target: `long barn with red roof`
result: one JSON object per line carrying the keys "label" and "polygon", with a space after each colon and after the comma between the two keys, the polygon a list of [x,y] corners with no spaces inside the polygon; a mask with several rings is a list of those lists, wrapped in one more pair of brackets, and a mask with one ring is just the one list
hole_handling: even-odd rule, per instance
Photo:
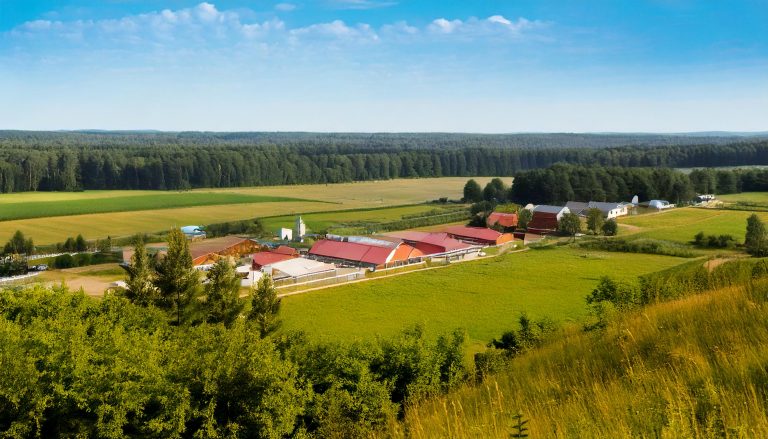
{"label": "long barn with red roof", "polygon": [[377,239],[360,237],[338,237],[338,239],[324,239],[316,242],[309,251],[309,255],[315,259],[338,264],[360,266],[374,269],[393,267],[419,261],[425,254],[413,246],[400,242],[395,242]]}

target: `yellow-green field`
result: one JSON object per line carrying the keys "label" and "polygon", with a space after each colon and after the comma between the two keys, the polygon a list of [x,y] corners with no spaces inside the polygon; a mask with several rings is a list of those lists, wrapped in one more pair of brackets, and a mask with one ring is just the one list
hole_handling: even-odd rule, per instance
{"label": "yellow-green field", "polygon": [[[652,214],[634,216],[621,218],[618,223],[626,226],[620,228],[620,236],[632,235],[685,243],[691,242],[696,234],[701,231],[708,235],[731,234],[737,242],[743,242],[746,228],[746,219],[754,212],[697,208],[679,208]],[[763,221],[768,221],[768,212],[756,212]]]}
{"label": "yellow-green field", "polygon": [[[7,221],[0,222],[0,240],[4,236],[10,237],[16,230],[21,230],[38,244],[61,242],[69,236],[81,234],[89,240],[111,236],[125,236],[141,232],[149,233],[189,224],[206,224],[244,219],[323,211],[373,208],[420,203],[442,197],[454,199],[461,198],[466,177],[451,177],[447,178],[415,179],[348,183],[340,184],[218,189],[201,189],[202,192],[222,192],[271,197],[284,197],[315,201],[285,201],[219,205],[77,215]],[[76,193],[27,193],[0,195],[0,207],[27,202],[31,203],[91,200],[96,203],[102,200],[118,197],[153,194],[167,195],[174,192],[130,191],[88,191]],[[483,186],[490,177],[475,178]]]}
{"label": "yellow-green field", "polygon": [[638,275],[657,271],[690,261],[681,258],[653,255],[597,252],[561,247],[508,254],[495,258],[457,264],[448,267],[336,287],[284,298],[282,312],[285,328],[305,331],[313,337],[346,341],[368,339],[377,335],[390,336],[410,324],[423,323],[431,334],[462,328],[466,329],[471,340],[477,345],[485,344],[506,330],[515,328],[520,312],[527,312],[533,319],[547,316],[559,321],[577,321],[586,315],[585,297],[595,286],[602,275],[609,275],[623,279],[633,279]]}
{"label": "yellow-green field", "polygon": [[718,195],[717,198],[722,201],[728,203],[745,202],[758,203],[763,204],[768,203],[768,192],[745,192],[743,193],[722,195]]}

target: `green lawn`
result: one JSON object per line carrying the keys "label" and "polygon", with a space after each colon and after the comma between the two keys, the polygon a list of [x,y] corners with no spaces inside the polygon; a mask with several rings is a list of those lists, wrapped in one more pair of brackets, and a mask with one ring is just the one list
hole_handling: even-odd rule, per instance
{"label": "green lawn", "polygon": [[462,263],[449,267],[326,289],[284,298],[282,312],[285,329],[305,330],[311,337],[344,341],[363,340],[377,335],[388,336],[411,324],[424,323],[431,335],[461,327],[466,329],[472,342],[477,345],[486,343],[507,329],[515,328],[520,313],[524,311],[534,318],[548,316],[559,321],[577,321],[587,315],[584,299],[604,274],[627,280],[689,261],[685,259],[653,255],[594,252],[568,248],[553,248],[511,254],[491,259]]}
{"label": "green lawn", "polygon": [[305,201],[297,198],[266,196],[220,192],[159,192],[143,192],[139,195],[126,195],[104,198],[95,198],[88,196],[78,199],[68,199],[41,201],[3,202],[0,206],[0,221],[85,214],[134,211],[175,208],[220,205],[245,204],[268,202],[297,201]]}
{"label": "green lawn", "polygon": [[[620,235],[630,235],[686,243],[692,241],[695,234],[701,231],[708,235],[730,234],[739,242],[743,242],[746,228],[746,220],[753,212],[694,208],[680,208],[657,214],[652,214],[621,218],[619,222],[631,227],[622,227]],[[768,213],[757,212],[763,221],[768,221]]]}

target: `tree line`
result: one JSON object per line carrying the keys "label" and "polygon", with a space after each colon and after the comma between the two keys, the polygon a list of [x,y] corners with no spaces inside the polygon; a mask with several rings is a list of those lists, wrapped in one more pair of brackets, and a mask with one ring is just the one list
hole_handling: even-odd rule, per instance
{"label": "tree line", "polygon": [[371,135],[291,133],[46,133],[0,132],[0,192],[40,191],[73,191],[87,189],[156,189],[179,190],[204,187],[224,187],[341,182],[416,177],[512,175],[525,170],[547,167],[559,162],[581,165],[639,167],[699,167],[733,165],[768,164],[768,140],[757,138],[661,136],[533,135],[505,135],[391,134]]}
{"label": "tree line", "polygon": [[686,173],[668,168],[641,168],[585,166],[558,164],[544,169],[538,169],[517,173],[507,196],[510,201],[523,204],[530,203],[537,204],[564,203],[568,201],[630,201],[636,194],[642,202],[653,199],[664,199],[674,203],[691,202],[696,194],[726,194],[747,191],[768,191],[768,170],[760,169],[741,169],[727,170],[699,169]]}

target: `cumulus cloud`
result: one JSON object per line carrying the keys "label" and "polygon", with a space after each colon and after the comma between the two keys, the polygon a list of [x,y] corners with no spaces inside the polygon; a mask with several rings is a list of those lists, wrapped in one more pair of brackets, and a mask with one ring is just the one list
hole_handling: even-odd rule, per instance
{"label": "cumulus cloud", "polygon": [[[168,9],[114,19],[65,21],[37,20],[25,23],[10,31],[11,36],[23,38],[27,37],[55,41],[79,42],[90,47],[120,48],[122,44],[134,45],[149,44],[155,47],[185,47],[191,49],[199,47],[213,47],[261,44],[275,45],[284,43],[335,41],[353,43],[389,41],[399,43],[406,43],[410,41],[449,41],[453,38],[479,40],[498,37],[518,40],[525,32],[547,25],[545,23],[524,18],[510,19],[500,15],[493,15],[483,19],[471,17],[465,20],[459,19],[436,18],[425,27],[416,27],[404,21],[398,21],[375,28],[365,23],[349,24],[341,20],[313,24],[296,28],[288,28],[284,22],[276,18],[260,22],[249,22],[242,16],[242,11],[218,9],[213,3],[203,2],[193,7],[175,10]],[[370,0],[343,0],[346,4],[359,6],[382,3]],[[278,3],[274,8],[287,12],[296,6],[291,3]]]}
{"label": "cumulus cloud", "polygon": [[546,23],[538,20],[532,21],[525,18],[521,17],[513,21],[501,15],[493,15],[484,19],[480,19],[473,17],[463,21],[458,19],[450,20],[443,18],[434,19],[427,28],[432,32],[438,34],[459,34],[471,36],[489,36],[494,35],[505,36],[519,36],[525,31],[540,28],[546,26]]}

